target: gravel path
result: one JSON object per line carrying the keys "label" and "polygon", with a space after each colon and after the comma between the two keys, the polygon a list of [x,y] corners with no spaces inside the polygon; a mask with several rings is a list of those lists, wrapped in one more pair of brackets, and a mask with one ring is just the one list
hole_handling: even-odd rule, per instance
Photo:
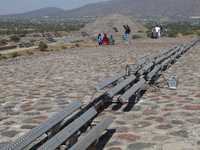
{"label": "gravel path", "polygon": [[[161,49],[174,46],[179,43],[183,43],[192,39],[162,39],[158,40],[142,39],[132,42],[131,46],[123,45],[118,45],[111,47],[85,48],[83,49],[71,49],[55,52],[39,53],[32,56],[20,57],[14,59],[0,61],[0,120],[0,144],[14,140],[45,120],[54,113],[61,109],[74,100],[80,100],[84,103],[88,103],[92,98],[95,92],[95,85],[100,81],[107,77],[113,76],[114,74],[123,70],[130,56],[133,58],[148,55],[156,55]],[[134,150],[153,149],[172,149],[167,147],[174,144],[182,145],[186,143],[186,150],[188,145],[191,150],[197,148],[200,143],[198,140],[200,133],[198,128],[200,121],[199,115],[200,111],[200,97],[199,93],[200,87],[200,75],[199,65],[200,47],[195,47],[188,53],[176,64],[165,73],[166,78],[171,73],[177,74],[180,82],[179,87],[176,91],[170,91],[164,88],[155,92],[154,89],[146,93],[138,104],[129,112],[116,111],[108,110],[106,114],[115,115],[115,121],[112,126],[118,128],[110,141],[106,146],[107,149],[113,150],[128,149]],[[186,76],[184,73],[188,73]],[[176,150],[182,150],[181,148]]]}

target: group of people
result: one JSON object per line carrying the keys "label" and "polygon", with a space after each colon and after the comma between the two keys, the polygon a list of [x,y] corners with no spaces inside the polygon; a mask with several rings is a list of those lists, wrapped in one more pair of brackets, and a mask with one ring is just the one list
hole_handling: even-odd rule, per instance
{"label": "group of people", "polygon": [[99,33],[97,39],[98,43],[100,46],[103,45],[114,45],[115,43],[115,42],[114,38],[112,34],[108,37],[106,33]]}
{"label": "group of people", "polygon": [[[113,45],[115,44],[115,40],[113,35],[111,33],[109,37],[108,37],[106,33],[99,33],[97,37],[97,41],[100,46],[103,45]],[[123,27],[125,31],[123,35],[123,40],[127,43],[129,43],[129,35],[131,32],[131,30],[129,26],[127,25],[123,25]]]}
{"label": "group of people", "polygon": [[162,27],[163,26],[157,25],[155,26],[154,26],[152,30],[152,34],[151,37],[155,39],[157,39],[161,37]]}

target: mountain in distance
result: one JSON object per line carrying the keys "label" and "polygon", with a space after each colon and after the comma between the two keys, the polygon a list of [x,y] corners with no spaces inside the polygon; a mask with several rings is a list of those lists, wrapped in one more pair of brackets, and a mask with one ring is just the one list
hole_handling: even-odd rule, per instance
{"label": "mountain in distance", "polygon": [[67,11],[67,15],[72,16],[89,16],[93,15],[97,16],[102,15],[107,15],[113,13],[120,13],[126,15],[131,15],[141,17],[146,17],[150,16],[151,17],[160,16],[171,17],[169,18],[178,17],[185,17],[196,16],[200,16],[200,0],[112,0],[110,1],[92,4],[87,5],[80,8],[69,11]]}
{"label": "mountain in distance", "polygon": [[183,18],[187,18],[191,16],[200,16],[200,0],[109,0],[111,1],[107,1],[90,4],[84,6],[76,9],[70,10],[65,10],[57,8],[52,7],[40,9],[33,11],[21,14],[17,14],[17,16],[26,17],[41,17],[48,16],[53,17],[57,16],[72,17],[93,16],[101,16],[118,13],[118,14],[131,15],[137,17],[160,17],[179,18],[177,17]]}
{"label": "mountain in distance", "polygon": [[35,18],[48,16],[50,17],[65,16],[66,14],[66,10],[60,9],[62,8],[50,7],[45,7],[47,8],[43,8],[27,12],[19,14],[4,15],[2,16],[13,17],[13,16],[20,17],[26,17]]}

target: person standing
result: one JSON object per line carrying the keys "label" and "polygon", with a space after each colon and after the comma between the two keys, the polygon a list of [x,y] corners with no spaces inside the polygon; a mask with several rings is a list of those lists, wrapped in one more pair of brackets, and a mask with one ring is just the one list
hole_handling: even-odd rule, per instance
{"label": "person standing", "polygon": [[109,45],[109,40],[106,33],[104,33],[104,35],[102,43],[104,45]]}
{"label": "person standing", "polygon": [[129,43],[129,35],[131,32],[131,30],[129,26],[127,25],[123,25],[124,29],[125,29],[124,36],[123,37],[126,43]]}
{"label": "person standing", "polygon": [[100,47],[102,45],[102,41],[101,34],[100,32],[97,37],[97,41]]}
{"label": "person standing", "polygon": [[160,26],[157,25],[155,28],[155,31],[157,35],[157,36],[155,37],[160,38],[161,34],[161,30]]}
{"label": "person standing", "polygon": [[115,43],[115,41],[113,35],[111,34],[109,38],[109,43],[110,45],[114,45]]}

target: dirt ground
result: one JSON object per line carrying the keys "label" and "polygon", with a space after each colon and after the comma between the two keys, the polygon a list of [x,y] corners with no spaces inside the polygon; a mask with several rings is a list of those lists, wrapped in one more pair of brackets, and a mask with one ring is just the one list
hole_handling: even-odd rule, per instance
{"label": "dirt ground", "polygon": [[[172,47],[178,44],[188,43],[192,38],[162,38],[158,40],[146,39],[139,39],[132,41],[130,45],[120,44],[114,46],[110,46],[91,48],[76,48],[59,51],[39,53],[29,56],[21,56],[13,59],[3,60],[0,61],[0,137],[0,143],[4,143],[9,142],[26,133],[35,126],[44,121],[53,114],[63,108],[71,102],[75,100],[79,100],[86,104],[90,102],[95,92],[95,87],[98,82],[123,70],[130,59],[134,62],[136,58],[148,55],[157,55],[161,50]],[[123,107],[118,110],[109,109],[101,116],[110,115],[116,118],[110,128],[115,130],[113,135],[105,144],[104,149],[111,150],[198,150],[200,147],[200,90],[200,44],[193,48],[187,53],[175,64],[162,75],[166,78],[173,74],[177,75],[179,80],[178,90],[170,91],[164,83],[161,88],[152,87],[144,94],[139,103],[132,108],[130,112],[124,112]],[[162,83],[162,77],[160,81]]]}

